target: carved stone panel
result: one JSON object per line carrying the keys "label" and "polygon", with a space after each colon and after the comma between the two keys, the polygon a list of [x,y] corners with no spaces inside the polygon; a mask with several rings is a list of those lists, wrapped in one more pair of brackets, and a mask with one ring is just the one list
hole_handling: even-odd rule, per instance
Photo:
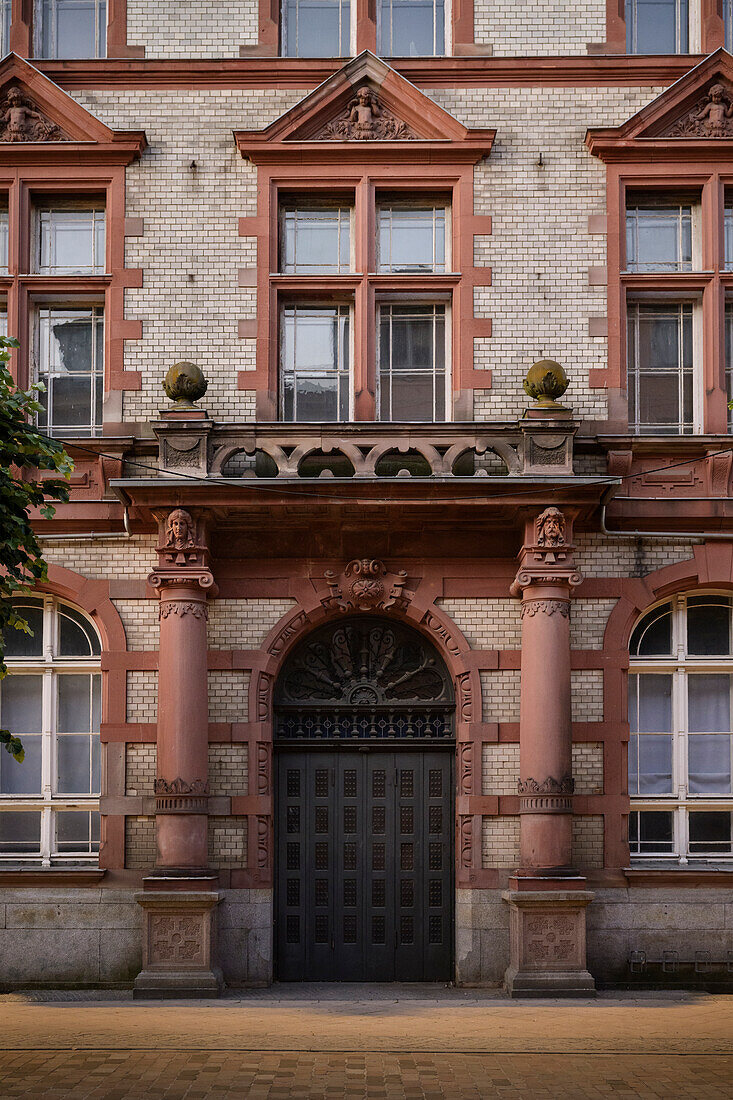
{"label": "carved stone panel", "polygon": [[316,136],[316,140],[347,141],[361,141],[414,140],[417,136],[405,123],[394,116],[383,104],[375,92],[365,85],[359,88],[354,99],[350,101],[346,108],[323,128]]}
{"label": "carved stone panel", "polygon": [[725,83],[715,81],[688,111],[668,127],[662,136],[671,137],[720,139],[733,138],[733,95]]}
{"label": "carved stone panel", "polygon": [[188,964],[204,962],[204,915],[194,914],[182,916],[161,914],[152,916],[150,922],[149,961],[151,965],[162,964],[169,964],[177,962]]}
{"label": "carved stone panel", "polygon": [[17,86],[12,85],[0,99],[0,142],[12,143],[31,142],[44,142],[70,140],[66,134],[40,110],[32,99],[26,94],[21,92]]}

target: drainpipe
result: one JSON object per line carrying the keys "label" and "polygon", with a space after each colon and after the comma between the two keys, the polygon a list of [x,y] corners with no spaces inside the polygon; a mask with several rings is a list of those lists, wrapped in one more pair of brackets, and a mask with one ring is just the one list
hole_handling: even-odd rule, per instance
{"label": "drainpipe", "polygon": [[[129,520],[128,505],[124,503],[123,518],[124,531],[118,532],[111,532],[107,531],[101,532],[75,533],[57,533],[39,536],[40,542],[69,541],[124,539],[132,538],[132,533]],[[83,503],[110,503],[103,500],[86,501]]]}
{"label": "drainpipe", "polygon": [[[688,542],[692,539],[703,539],[709,541],[718,540],[733,541],[733,531],[728,533],[697,531],[689,531],[682,533],[647,530],[617,531],[608,529],[606,522],[607,505],[617,490],[619,485],[615,484],[609,486],[603,495],[601,502],[600,527],[602,534],[609,537],[637,540],[647,538],[656,538],[673,541],[681,541]],[[643,498],[650,502],[666,500],[669,498]],[[721,498],[695,498],[695,499],[716,500]]]}

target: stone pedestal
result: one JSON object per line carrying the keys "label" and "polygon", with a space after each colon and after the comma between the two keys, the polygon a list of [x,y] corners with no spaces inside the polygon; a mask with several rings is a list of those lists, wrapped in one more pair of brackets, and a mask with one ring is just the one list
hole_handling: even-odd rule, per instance
{"label": "stone pedestal", "polygon": [[182,889],[185,885],[196,886],[195,879],[187,883],[178,878],[175,889],[150,889],[136,895],[136,900],[143,910],[143,969],[134,981],[133,995],[135,999],[170,998],[208,998],[220,996],[223,985],[222,972],[213,965],[216,955],[216,907],[224,895],[212,890]]}
{"label": "stone pedestal", "polygon": [[586,968],[586,928],[585,909],[595,895],[585,890],[538,889],[534,890],[510,890],[502,894],[510,909],[510,965],[505,975],[506,988],[512,997],[552,997],[581,996],[592,997],[596,995],[594,979]]}

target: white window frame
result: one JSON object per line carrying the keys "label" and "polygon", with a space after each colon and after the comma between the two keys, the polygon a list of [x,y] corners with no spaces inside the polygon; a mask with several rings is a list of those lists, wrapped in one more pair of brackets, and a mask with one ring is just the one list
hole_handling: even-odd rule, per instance
{"label": "white window frame", "polygon": [[[423,202],[417,200],[411,201],[398,200],[390,201],[378,201],[376,212],[376,261],[377,273],[395,275],[425,275],[450,273],[452,269],[452,235],[451,206],[449,202],[434,202],[427,199]],[[433,210],[433,249],[434,257],[438,236],[435,225],[435,215],[437,211],[443,211],[444,231],[444,239],[443,243],[444,261],[442,266],[433,263],[431,270],[395,271],[391,265],[383,265],[380,248],[381,234],[381,219],[383,211],[392,211],[396,209],[409,211],[426,210]]]}
{"label": "white window frame", "polygon": [[[286,0],[281,0],[280,13],[280,56],[287,57],[298,57],[311,55],[302,55],[297,51],[293,53],[285,52],[290,33],[287,17],[287,5]],[[348,4],[349,12],[349,48],[351,57],[356,56],[356,6],[357,0],[349,0]],[[297,39],[297,28],[295,32]],[[343,56],[338,53],[338,57]]]}
{"label": "white window frame", "polygon": [[[703,428],[704,400],[704,389],[702,373],[703,351],[702,295],[683,297],[678,294],[672,295],[657,293],[641,295],[629,295],[627,302],[627,394],[632,382],[632,374],[638,370],[638,366],[632,370],[629,352],[630,322],[639,306],[656,306],[669,309],[691,307],[692,323],[692,408],[691,425],[686,428],[682,414],[678,423],[678,432],[657,430],[655,425],[647,425],[639,419],[639,409],[637,404],[635,421],[629,420],[629,433],[643,437],[658,434],[674,438],[675,434],[684,435],[702,434]],[[635,361],[639,363],[638,346],[638,320],[634,330],[634,337],[637,342]],[[683,346],[680,340],[680,356]],[[682,363],[679,368],[682,377]],[[683,407],[680,402],[680,414]]]}
{"label": "white window frame", "polygon": [[[0,864],[12,863],[48,867],[57,864],[98,864],[98,853],[58,853],[55,849],[55,814],[59,811],[83,811],[99,813],[101,791],[88,795],[55,794],[57,779],[57,736],[57,717],[58,703],[57,678],[60,673],[84,673],[101,675],[100,657],[57,657],[59,624],[57,609],[67,607],[84,618],[88,629],[98,638],[98,632],[87,616],[77,608],[49,595],[43,595],[43,636],[42,655],[29,657],[5,657],[9,676],[41,675],[43,680],[41,745],[41,794],[0,795],[0,812],[41,812],[40,852],[36,855],[0,852]],[[22,607],[23,599],[16,601]]]}
{"label": "white window frame", "polygon": [[[50,435],[57,433],[65,437],[81,438],[86,435],[93,436],[101,434],[103,420],[104,386],[105,309],[101,303],[81,301],[74,304],[63,302],[43,302],[38,304],[34,311],[34,381],[44,381],[47,386],[47,422],[44,430]],[[48,378],[61,376],[56,371],[42,369],[41,328],[41,311],[53,312],[56,310],[63,312],[92,312],[92,334],[91,345],[92,361],[90,371],[83,372],[84,377],[88,377],[92,400],[90,420],[88,424],[69,427],[62,427],[54,423],[53,406],[53,388],[48,386]],[[96,333],[98,324],[102,326],[103,333],[102,344],[102,362],[98,362]],[[97,399],[97,382],[102,379],[102,395],[100,400]],[[50,369],[50,353],[47,365]]]}
{"label": "white window frame", "polygon": [[[688,0],[688,18],[687,49],[683,51],[681,47],[683,22],[681,16],[681,11],[684,0],[669,0],[676,4],[676,45],[675,54],[687,54],[699,52],[701,39],[701,13],[699,0]],[[640,56],[635,48],[628,50],[629,38],[631,34],[631,44],[633,48],[636,31],[634,24],[636,18],[637,8],[636,0],[625,0],[624,15],[627,31],[627,55],[634,56]]]}
{"label": "white window frame", "polygon": [[[56,38],[56,15],[58,7],[64,5],[64,0],[34,0],[33,23],[34,54],[35,58],[44,58],[53,59],[58,57]],[[94,0],[95,14],[95,51],[92,58],[103,58],[107,56],[107,39],[109,15],[109,0]],[[49,54],[44,54],[43,49],[45,10],[47,6],[51,7],[52,30],[51,35],[52,46]],[[104,50],[100,51],[101,7],[104,6]]]}
{"label": "white window frame", "polygon": [[[386,307],[393,307],[403,308],[429,306],[443,306],[445,310],[445,319],[444,380],[445,386],[444,405],[445,415],[442,420],[435,420],[435,398],[433,405],[433,421],[414,421],[414,423],[449,423],[451,419],[452,375],[451,349],[452,345],[451,301],[427,296],[407,299],[400,297],[384,297],[376,301],[375,319],[376,325],[376,421],[383,423],[399,423],[406,422],[381,418],[381,331],[382,309]],[[437,372],[434,364],[432,374],[434,379]],[[437,396],[438,389],[434,384],[434,395]],[[390,369],[390,375],[394,374]]]}
{"label": "white window frame", "polygon": [[[314,277],[354,273],[354,206],[345,202],[313,201],[305,201],[285,202],[281,204],[279,214],[278,237],[278,274],[298,275],[304,274]],[[286,221],[289,216],[309,213],[317,210],[331,211],[339,215],[338,231],[340,236],[344,228],[341,222],[341,215],[348,212],[348,217],[344,219],[349,236],[349,254],[346,268],[339,263],[335,268],[312,269],[316,265],[311,265],[311,270],[307,270],[308,264],[299,265],[297,260],[292,270],[286,270],[285,257],[286,235],[285,231]]]}
{"label": "white window frame", "polygon": [[[35,210],[34,273],[51,276],[88,276],[106,274],[106,214],[104,201],[85,203],[81,201],[61,201],[57,203],[44,204]],[[92,234],[92,259],[97,261],[82,269],[71,269],[52,262],[44,265],[43,260],[44,226],[47,230],[50,247],[50,260],[55,259],[55,220],[57,215],[65,213],[84,214],[89,215]],[[97,235],[101,227],[101,256],[97,255]]]}
{"label": "white window frame", "polygon": [[[696,272],[702,270],[701,221],[701,207],[699,199],[686,201],[680,200],[677,196],[651,192],[647,198],[635,193],[631,202],[627,201],[625,220],[626,235],[625,240],[625,271],[631,273],[663,273]],[[639,260],[637,247],[637,259],[632,262],[628,254],[628,239],[629,221],[635,222],[635,230],[638,235],[638,212],[641,207],[665,209],[678,208],[678,252],[681,257],[682,250],[682,222],[684,209],[690,209],[691,249],[691,259],[687,262],[680,259],[676,261],[657,265]]]}
{"label": "white window frame", "polygon": [[0,0],[0,46],[2,50],[2,56],[4,57],[10,52],[9,41],[10,27],[12,19],[12,0]]}
{"label": "white window frame", "polygon": [[688,788],[688,731],[687,683],[690,672],[733,675],[733,646],[729,657],[688,655],[686,651],[688,597],[717,596],[729,599],[732,593],[712,590],[694,590],[678,594],[647,609],[639,622],[651,612],[671,604],[672,643],[670,656],[656,657],[640,657],[630,654],[629,677],[638,674],[664,674],[672,676],[672,792],[658,795],[630,795],[630,811],[670,811],[673,815],[673,852],[632,854],[633,863],[656,861],[673,862],[683,866],[689,863],[733,863],[733,854],[689,854],[689,813],[697,811],[733,812],[733,795],[690,794]]}
{"label": "white window frame", "polygon": [[0,273],[7,275],[9,271],[9,213],[7,205],[0,207]]}
{"label": "white window frame", "polygon": [[[347,309],[349,326],[348,345],[349,362],[347,369],[339,368],[335,373],[337,378],[342,375],[347,375],[348,409],[347,418],[323,423],[351,423],[354,419],[354,304],[350,303],[325,300],[303,301],[299,300],[280,302],[278,322],[278,388],[279,420],[283,423],[317,423],[297,418],[297,404],[294,397],[294,416],[292,420],[285,418],[285,374],[291,375],[297,379],[298,372],[294,370],[286,370],[283,365],[282,353],[283,343],[283,315],[287,309]],[[302,371],[301,376],[317,376],[316,372]],[[324,375],[325,378],[333,375]]]}
{"label": "white window frame", "polygon": [[[444,26],[443,30],[444,40],[444,48],[442,52],[435,51],[431,54],[417,56],[446,57],[452,55],[452,0],[443,0],[444,6]],[[382,22],[383,18],[382,9],[384,4],[391,0],[377,0],[376,7],[376,36],[377,50],[379,54],[382,32]],[[433,0],[434,5],[433,24],[433,39],[435,47],[437,23],[435,12],[435,4]],[[390,52],[379,56],[392,57],[402,56]]]}

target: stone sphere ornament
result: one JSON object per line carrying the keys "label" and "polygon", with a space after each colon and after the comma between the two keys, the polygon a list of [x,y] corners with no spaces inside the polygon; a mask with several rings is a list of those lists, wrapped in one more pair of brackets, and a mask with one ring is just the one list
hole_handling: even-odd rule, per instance
{"label": "stone sphere ornament", "polygon": [[176,408],[182,409],[194,407],[193,403],[203,397],[208,387],[208,383],[201,369],[194,363],[187,361],[181,361],[176,363],[168,370],[162,383],[163,389]]}
{"label": "stone sphere ornament", "polygon": [[523,386],[526,393],[536,401],[536,408],[551,410],[565,408],[557,402],[568,388],[569,381],[565,371],[561,365],[555,361],[548,359],[543,359],[534,363],[527,373]]}

